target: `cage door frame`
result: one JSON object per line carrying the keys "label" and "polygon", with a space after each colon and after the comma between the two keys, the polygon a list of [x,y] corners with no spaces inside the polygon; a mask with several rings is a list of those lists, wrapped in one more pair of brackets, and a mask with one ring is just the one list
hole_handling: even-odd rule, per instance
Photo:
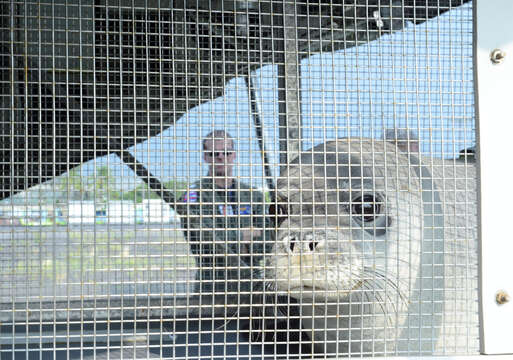
{"label": "cage door frame", "polygon": [[506,163],[509,158],[507,151],[513,131],[513,125],[511,121],[511,95],[513,91],[513,25],[511,17],[513,13],[513,2],[506,0],[475,0],[474,5],[474,22],[476,27],[474,31],[475,87],[478,139],[478,167],[480,175],[479,212],[480,230],[480,280],[481,352],[485,354],[513,354],[513,343],[510,338],[513,331],[513,302],[511,298],[513,294],[513,264],[508,244],[507,225],[512,222],[506,204],[513,203],[513,192],[507,190],[513,177],[513,168]]}

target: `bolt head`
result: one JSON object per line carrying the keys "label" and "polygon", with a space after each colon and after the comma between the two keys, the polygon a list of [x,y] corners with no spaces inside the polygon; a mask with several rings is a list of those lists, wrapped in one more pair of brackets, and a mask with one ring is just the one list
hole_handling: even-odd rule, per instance
{"label": "bolt head", "polygon": [[507,54],[503,51],[499,49],[496,49],[492,51],[490,55],[490,59],[493,64],[500,64],[503,62],[506,55]]}
{"label": "bolt head", "polygon": [[501,290],[497,292],[496,296],[496,300],[497,304],[502,305],[508,302],[509,302],[510,298],[507,292],[503,290]]}

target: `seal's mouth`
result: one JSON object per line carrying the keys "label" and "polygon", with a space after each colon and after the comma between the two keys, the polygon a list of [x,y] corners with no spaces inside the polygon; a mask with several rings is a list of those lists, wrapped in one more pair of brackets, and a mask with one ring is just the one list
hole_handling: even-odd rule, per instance
{"label": "seal's mouth", "polygon": [[351,290],[345,289],[334,289],[317,286],[313,287],[306,285],[303,286],[291,288],[287,291],[287,295],[300,301],[314,301],[317,303],[330,302],[330,303],[334,301],[337,302],[341,299],[347,297],[351,292]]}
{"label": "seal's mouth", "polygon": [[330,299],[338,299],[345,296],[354,291],[358,291],[363,286],[364,273],[360,257],[348,257],[347,253],[355,253],[352,248],[348,250],[340,251],[341,244],[337,244],[338,253],[333,253],[326,257],[324,248],[317,252],[304,249],[293,250],[285,256],[277,256],[268,259],[267,266],[269,270],[266,274],[268,281],[273,283],[272,289],[299,299],[303,298]]}
{"label": "seal's mouth", "polygon": [[298,282],[285,284],[285,283],[278,284],[278,290],[285,292],[289,296],[298,299],[316,299],[316,301],[338,300],[341,298],[345,297],[352,292],[359,291],[364,287],[364,281],[360,280],[354,280],[350,286],[337,286],[336,284],[327,282],[303,283]]}
{"label": "seal's mouth", "polygon": [[324,287],[318,286],[314,287],[306,285],[300,285],[302,286],[298,286],[292,287],[288,290],[292,293],[309,292],[313,292],[321,290],[321,291],[325,290],[329,290]]}
{"label": "seal's mouth", "polygon": [[363,287],[363,280],[359,280],[350,288],[335,288],[328,286],[322,286],[326,284],[320,282],[314,285],[315,286],[303,284],[289,287],[288,291],[293,292],[316,292],[320,291],[335,292],[340,292],[344,293],[357,290]]}

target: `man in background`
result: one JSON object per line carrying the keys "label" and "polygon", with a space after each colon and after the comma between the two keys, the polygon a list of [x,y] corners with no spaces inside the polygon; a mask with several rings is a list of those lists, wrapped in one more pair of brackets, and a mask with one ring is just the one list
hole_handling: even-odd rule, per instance
{"label": "man in background", "polygon": [[224,130],[215,130],[204,137],[202,144],[204,161],[209,165],[207,174],[192,185],[179,201],[182,212],[182,223],[192,250],[197,257],[200,268],[196,278],[198,282],[196,289],[203,295],[210,293],[230,293],[235,296],[242,291],[247,292],[251,290],[254,280],[257,281],[254,272],[267,248],[271,247],[270,238],[264,236],[265,210],[264,195],[234,177],[233,169],[237,154],[233,137]]}

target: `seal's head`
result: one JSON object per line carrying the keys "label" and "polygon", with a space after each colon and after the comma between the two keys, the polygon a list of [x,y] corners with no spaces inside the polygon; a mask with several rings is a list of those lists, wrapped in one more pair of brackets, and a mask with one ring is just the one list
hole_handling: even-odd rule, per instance
{"label": "seal's head", "polygon": [[[364,339],[367,326],[371,339],[382,336],[386,340],[395,336],[395,330],[404,320],[410,294],[418,274],[423,223],[423,209],[419,171],[393,144],[369,139],[341,139],[319,145],[303,153],[290,164],[277,183],[278,207],[282,210],[277,218],[278,227],[274,249],[265,264],[265,277],[269,288],[293,298],[303,307],[302,313],[306,316],[311,312],[311,324],[302,326],[312,328],[313,338],[336,339],[334,351],[338,353],[347,350],[344,344],[354,337]],[[330,345],[323,345],[321,351],[329,351]],[[328,323],[332,315],[334,324]]]}

